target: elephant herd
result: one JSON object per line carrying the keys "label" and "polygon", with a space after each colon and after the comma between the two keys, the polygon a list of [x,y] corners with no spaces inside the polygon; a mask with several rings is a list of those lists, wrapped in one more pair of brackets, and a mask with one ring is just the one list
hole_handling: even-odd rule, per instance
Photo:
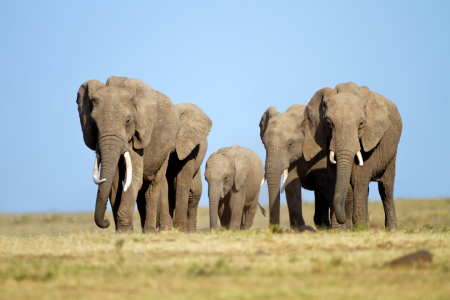
{"label": "elephant herd", "polygon": [[[305,224],[302,214],[301,187],[315,192],[314,223],[318,229],[359,227],[368,225],[368,189],[370,180],[377,182],[385,213],[385,229],[395,229],[397,225],[393,194],[397,148],[402,130],[401,116],[393,102],[363,86],[350,82],[317,91],[307,105],[294,105],[281,115],[272,105],[265,111],[260,122],[260,136],[266,150],[265,166],[255,152],[237,145],[220,149],[209,157],[206,164],[205,177],[209,186],[208,191],[211,229],[218,229],[218,217],[222,227],[238,230],[250,229],[258,206],[265,212],[258,202],[260,187],[267,180],[269,194],[269,223],[277,226],[280,222],[280,190],[285,191],[291,229],[299,229]],[[78,110],[85,144],[96,152],[93,175],[98,188],[94,217],[96,225],[106,229],[111,223],[104,217],[109,197],[117,232],[133,232],[133,210],[137,204],[143,234],[176,228],[185,232],[196,232],[197,211],[202,192],[201,166],[206,154],[212,121],[197,105],[186,103],[174,105],[169,98],[140,80],[112,76],[104,83],[91,79],[80,86],[77,97]]]}

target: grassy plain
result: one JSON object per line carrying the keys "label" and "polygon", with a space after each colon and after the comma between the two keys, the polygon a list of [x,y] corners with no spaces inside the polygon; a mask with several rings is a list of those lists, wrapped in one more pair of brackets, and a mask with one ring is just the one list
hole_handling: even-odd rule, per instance
{"label": "grassy plain", "polygon": [[[208,209],[200,209],[198,219],[199,233],[184,234],[173,231],[149,235],[138,234],[126,235],[115,234],[112,227],[102,231],[94,225],[92,213],[14,214],[0,214],[0,299],[230,299],[424,299],[450,299],[450,199],[420,200],[398,199],[396,205],[399,228],[396,232],[384,232],[384,216],[381,202],[370,203],[369,212],[371,229],[361,231],[302,233],[289,232],[277,233],[267,229],[269,220],[257,212],[253,231],[241,232],[221,231],[212,233],[204,229],[208,227]],[[406,267],[391,267],[384,265],[395,258],[424,248],[432,253],[434,262]],[[304,202],[304,214],[306,223],[313,226],[314,204]],[[282,227],[288,227],[287,208],[282,207]],[[137,214],[134,232],[140,232]]]}

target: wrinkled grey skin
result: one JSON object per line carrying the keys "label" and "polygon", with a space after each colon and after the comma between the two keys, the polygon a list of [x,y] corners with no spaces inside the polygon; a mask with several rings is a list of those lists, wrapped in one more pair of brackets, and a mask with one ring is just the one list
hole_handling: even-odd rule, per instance
{"label": "wrinkled grey skin", "polygon": [[222,228],[223,227],[234,230],[247,229],[251,228],[258,205],[258,201],[260,188],[263,177],[263,165],[261,160],[257,154],[249,149],[235,145],[231,147],[221,148],[210,156],[206,164],[205,177],[208,184],[208,191],[210,206],[210,229],[218,229],[217,215],[218,213]]}
{"label": "wrinkled grey skin", "polygon": [[[90,80],[82,84],[78,92],[77,101],[83,136],[86,145],[100,156],[101,167],[100,178],[107,180],[100,184],[98,189],[95,212],[95,223],[102,228],[107,228],[111,222],[104,219],[108,196],[110,200],[117,232],[133,232],[133,214],[136,201],[141,218],[142,229],[144,233],[156,231],[158,199],[162,185],[166,182],[165,176],[170,153],[176,151],[180,160],[184,160],[200,142],[206,139],[209,130],[203,131],[196,128],[183,128],[179,113],[169,98],[160,92],[152,89],[145,83],[138,79],[111,76],[105,84],[95,80]],[[128,151],[131,157],[132,169],[132,179],[131,184],[127,191],[123,190],[122,183],[125,179],[125,167],[123,154]],[[188,127],[195,124],[185,123]]]}
{"label": "wrinkled grey skin", "polygon": [[269,194],[270,224],[280,225],[280,179],[284,170],[288,169],[289,173],[285,190],[289,213],[291,229],[298,229],[305,224],[302,214],[302,208],[301,187],[310,190],[314,190],[315,196],[315,210],[314,221],[317,228],[324,229],[330,227],[329,214],[329,208],[327,176],[327,164],[325,152],[321,152],[313,159],[307,162],[303,157],[303,150],[304,134],[301,128],[304,116],[305,105],[293,105],[284,113],[280,114],[273,106],[269,107],[263,115],[260,124],[260,136],[266,150],[265,174],[268,186]]}
{"label": "wrinkled grey skin", "polygon": [[[203,139],[184,160],[180,160],[176,152],[170,155],[166,176],[168,183],[168,191],[166,199],[162,198],[161,223],[160,225],[162,230],[167,230],[172,228],[172,224],[177,228],[183,231],[196,232],[197,211],[202,192],[202,185],[200,168],[206,153],[208,144],[207,139]],[[208,116],[199,108],[193,104],[182,103],[175,105],[180,117],[182,129],[187,127],[182,125],[186,122],[196,123],[195,128],[209,131],[211,127],[212,123]],[[205,129],[200,127],[205,125]]]}
{"label": "wrinkled grey skin", "polygon": [[[400,139],[402,128],[402,123],[400,115],[395,104],[381,95],[373,92],[363,86],[359,87],[353,82],[337,85],[335,89],[325,88],[318,91],[311,99],[305,110],[305,117],[302,127],[305,133],[304,149],[303,153],[307,162],[321,151],[326,151],[327,157],[332,150],[335,154],[335,160],[338,164],[333,164],[328,160],[329,181],[335,188],[331,196],[332,202],[332,210],[331,219],[333,227],[338,227],[342,224],[357,226],[367,226],[369,221],[368,210],[368,186],[370,181],[377,181],[385,212],[385,229],[395,229],[397,225],[393,196],[397,147]],[[355,155],[359,150],[362,154],[363,166],[358,165],[358,161]]]}

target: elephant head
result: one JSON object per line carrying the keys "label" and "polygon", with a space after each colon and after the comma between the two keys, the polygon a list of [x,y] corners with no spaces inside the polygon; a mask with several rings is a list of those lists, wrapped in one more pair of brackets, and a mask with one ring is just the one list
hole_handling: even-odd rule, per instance
{"label": "elephant head", "polygon": [[273,209],[276,204],[280,202],[280,178],[283,173],[283,184],[281,192],[285,189],[289,166],[293,162],[297,160],[302,156],[303,142],[304,138],[301,129],[302,121],[303,123],[305,105],[292,105],[286,112],[281,114],[272,106],[267,109],[263,115],[260,122],[260,136],[266,150],[265,177],[267,181],[269,193],[270,224],[279,224],[279,213]]}
{"label": "elephant head", "polygon": [[219,200],[232,190],[235,192],[239,191],[243,186],[250,171],[251,165],[249,159],[239,151],[240,147],[236,144],[231,147],[221,148],[210,156],[206,164],[205,178],[209,185],[208,190],[210,214],[210,228],[214,229],[218,227],[217,217],[218,215],[218,206]]}
{"label": "elephant head", "polygon": [[361,152],[369,152],[377,145],[390,124],[388,108],[384,97],[371,91],[365,86],[358,87],[354,82],[336,85],[335,89],[323,88],[315,93],[304,112],[305,117],[302,126],[305,136],[303,151],[304,157],[308,161],[316,155],[319,151],[324,150],[328,154],[331,164],[336,164],[336,182],[333,200],[333,207],[338,222],[343,225],[346,221],[344,205],[353,166],[355,162],[355,155],[360,166],[364,164]]}
{"label": "elephant head", "polygon": [[[78,92],[77,98],[78,110],[85,143],[88,147],[96,152],[96,158],[94,166],[94,182],[99,185],[95,210],[95,223],[102,228],[107,228],[110,222],[104,218],[108,198],[120,156],[124,155],[126,166],[126,177],[124,188],[125,192],[132,181],[132,166],[129,152],[131,147],[142,149],[149,144],[157,115],[157,93],[141,80],[112,76],[107,81],[106,85],[96,80],[90,80],[82,84]],[[98,176],[98,169],[101,162],[101,169],[100,180]]]}

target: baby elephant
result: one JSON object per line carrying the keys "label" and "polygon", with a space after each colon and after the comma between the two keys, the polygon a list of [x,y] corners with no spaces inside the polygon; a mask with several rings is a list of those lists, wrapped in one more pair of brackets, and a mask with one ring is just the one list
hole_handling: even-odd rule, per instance
{"label": "baby elephant", "polygon": [[[235,230],[251,228],[258,204],[259,193],[263,176],[263,165],[261,160],[257,154],[249,149],[234,145],[235,146],[222,148],[210,156],[206,164],[205,178],[209,186],[208,192],[210,204],[210,229],[218,229],[217,216],[218,212],[222,228],[223,227]],[[263,215],[265,215],[264,209],[260,206]]]}

